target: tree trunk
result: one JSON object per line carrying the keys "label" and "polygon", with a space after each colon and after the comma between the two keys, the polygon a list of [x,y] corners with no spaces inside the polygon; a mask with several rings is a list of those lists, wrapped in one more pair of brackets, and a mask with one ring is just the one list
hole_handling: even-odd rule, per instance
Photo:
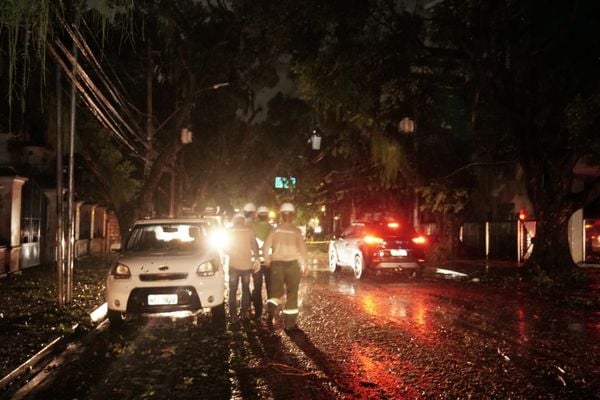
{"label": "tree trunk", "polygon": [[571,254],[568,236],[568,220],[573,211],[564,209],[546,210],[537,218],[536,227],[536,233],[532,255],[525,265],[525,268],[537,274],[544,272],[549,275],[557,277],[571,274],[576,266]]}
{"label": "tree trunk", "polygon": [[164,151],[160,153],[159,157],[155,160],[152,166],[149,178],[142,188],[138,199],[137,210],[137,218],[141,217],[152,216],[153,210],[154,196],[158,189],[158,187],[163,176],[167,171],[170,166],[172,167],[176,159],[179,152],[183,146],[177,135],[171,142]]}
{"label": "tree trunk", "polygon": [[136,212],[135,201],[133,201],[128,204],[124,205],[115,211],[119,222],[119,230],[120,230],[122,245],[128,237],[129,231],[136,219]]}
{"label": "tree trunk", "polygon": [[582,205],[575,201],[576,195],[572,193],[573,171],[573,164],[566,157],[561,160],[555,159],[553,163],[538,159],[530,159],[529,168],[525,168],[528,184],[528,191],[534,206],[536,221],[536,233],[532,255],[524,267],[537,274],[544,272],[548,275],[557,277],[571,274],[576,266],[571,254],[569,242],[568,227],[569,219],[573,212]]}

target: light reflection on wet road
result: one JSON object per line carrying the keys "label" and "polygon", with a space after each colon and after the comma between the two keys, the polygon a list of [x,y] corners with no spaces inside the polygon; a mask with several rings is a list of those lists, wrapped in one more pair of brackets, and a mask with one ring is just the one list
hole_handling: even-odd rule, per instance
{"label": "light reflection on wet road", "polygon": [[31,398],[74,398],[99,399],[114,398],[203,399],[519,399],[600,399],[600,315],[597,310],[554,301],[550,303],[517,288],[463,281],[430,278],[420,281],[391,278],[378,278],[356,281],[349,270],[331,275],[322,256],[311,264],[310,272],[300,286],[300,331],[287,333],[279,328],[252,322],[236,327],[228,325],[225,331],[213,330],[204,316],[181,320],[152,318],[129,322],[123,331],[103,331],[70,363],[57,372],[55,378]]}
{"label": "light reflection on wet road", "polygon": [[[347,329],[352,329],[358,319],[364,321],[354,334],[350,352],[356,381],[352,384],[360,395],[411,398],[455,398],[459,397],[490,398],[598,398],[600,370],[598,333],[599,315],[597,310],[578,309],[556,301],[550,304],[533,295],[509,287],[505,288],[477,283],[430,279],[420,282],[400,279],[376,278],[356,282],[348,269],[334,274],[324,271],[314,275],[315,279],[305,285],[305,298],[328,298],[326,309],[319,308],[318,312],[329,312],[355,320]],[[311,314],[304,315],[305,321],[324,318],[311,309]],[[347,322],[337,318],[341,330]]]}

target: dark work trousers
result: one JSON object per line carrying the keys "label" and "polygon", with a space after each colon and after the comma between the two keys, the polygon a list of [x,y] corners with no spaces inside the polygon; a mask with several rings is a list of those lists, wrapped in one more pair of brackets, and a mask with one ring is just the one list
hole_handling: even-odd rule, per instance
{"label": "dark work trousers", "polygon": [[263,281],[264,281],[266,287],[267,297],[269,299],[271,291],[270,273],[270,269],[261,263],[261,267],[258,271],[253,273],[253,281],[252,302],[254,309],[254,319],[260,319],[263,311],[263,297],[262,299]]}
{"label": "dark work trousers", "polygon": [[275,310],[281,305],[281,299],[285,296],[285,303],[283,307],[284,325],[286,329],[295,326],[299,312],[298,305],[298,291],[302,273],[298,260],[292,261],[272,261],[270,266],[271,270],[271,294],[268,300],[268,310],[270,317],[275,317]]}
{"label": "dark work trousers", "polygon": [[240,279],[242,284],[241,312],[242,318],[248,313],[250,306],[250,292],[249,283],[252,270],[240,270],[229,266],[229,310],[232,321],[236,322],[238,318],[237,309],[237,292]]}

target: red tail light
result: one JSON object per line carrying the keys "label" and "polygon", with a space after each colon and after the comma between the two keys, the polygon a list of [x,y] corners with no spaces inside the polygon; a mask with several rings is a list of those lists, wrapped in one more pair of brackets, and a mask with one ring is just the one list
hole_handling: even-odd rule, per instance
{"label": "red tail light", "polygon": [[390,222],[387,224],[388,228],[394,229],[398,229],[400,225],[399,224],[398,222]]}
{"label": "red tail light", "polygon": [[417,236],[412,239],[413,243],[420,245],[423,245],[427,243],[427,239],[423,236]]}
{"label": "red tail light", "polygon": [[375,244],[379,244],[383,243],[383,239],[375,236],[367,235],[363,239],[366,244],[371,244],[369,245]]}

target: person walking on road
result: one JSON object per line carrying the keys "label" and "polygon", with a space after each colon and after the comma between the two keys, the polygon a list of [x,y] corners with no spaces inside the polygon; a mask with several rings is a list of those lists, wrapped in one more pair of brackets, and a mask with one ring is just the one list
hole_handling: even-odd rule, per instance
{"label": "person walking on road", "polygon": [[[298,291],[301,277],[306,270],[307,252],[301,231],[293,223],[295,209],[292,203],[283,203],[280,208],[282,222],[268,235],[263,246],[263,252],[266,266],[270,268],[271,280],[271,293],[267,301],[268,310],[270,321],[277,317],[277,312],[283,305],[284,329],[288,331],[297,329],[297,318],[299,313],[298,304]],[[285,304],[283,299],[285,294]]]}
{"label": "person walking on road", "polygon": [[259,321],[262,315],[263,309],[263,299],[262,295],[263,287],[263,281],[266,287],[267,297],[269,299],[271,291],[270,269],[266,267],[262,253],[262,247],[266,239],[273,228],[269,221],[269,209],[265,206],[260,206],[257,210],[257,219],[251,223],[256,236],[259,249],[260,268],[252,275],[253,279],[252,302],[254,309],[254,320]]}
{"label": "person walking on road", "polygon": [[254,269],[259,268],[258,257],[258,248],[256,238],[253,229],[246,224],[244,215],[240,214],[235,214],[232,220],[233,225],[230,229],[230,241],[226,248],[226,253],[229,257],[229,294],[228,305],[232,323],[238,322],[237,301],[237,293],[240,280],[242,287],[241,307],[240,314],[242,319],[248,319],[250,306],[250,277]]}

